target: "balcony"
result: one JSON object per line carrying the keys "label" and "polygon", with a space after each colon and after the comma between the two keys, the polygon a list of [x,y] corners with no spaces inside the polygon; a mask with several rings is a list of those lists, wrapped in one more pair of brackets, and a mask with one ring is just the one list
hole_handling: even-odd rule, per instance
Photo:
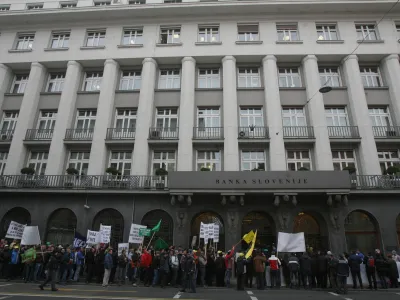
{"label": "balcony", "polygon": [[378,138],[389,139],[400,139],[400,126],[373,126],[373,131],[374,137]]}
{"label": "balcony", "polygon": [[357,175],[352,177],[351,181],[352,183],[352,189],[362,189],[360,190],[373,189],[400,189],[400,177],[393,175]]}
{"label": "balcony", "polygon": [[315,139],[313,127],[311,126],[284,126],[283,129],[283,134],[284,138],[296,138],[311,139]]}
{"label": "balcony", "polygon": [[269,138],[269,134],[268,127],[256,127],[250,126],[248,127],[239,127],[238,130],[238,139],[267,139]]}
{"label": "balcony", "polygon": [[360,138],[359,132],[358,130],[358,126],[328,126],[328,133],[330,138],[345,139],[355,139]]}
{"label": "balcony", "polygon": [[65,140],[70,141],[91,141],[93,137],[94,128],[93,130],[93,128],[89,129],[67,129],[66,131]]}
{"label": "balcony", "polygon": [[28,129],[26,133],[25,140],[28,141],[51,141],[51,140],[53,136],[54,129]]}
{"label": "balcony", "polygon": [[11,130],[0,130],[0,142],[11,142],[11,141],[13,137],[14,131],[13,129]]}
{"label": "balcony", "polygon": [[224,137],[223,127],[194,127],[193,130],[193,139],[198,140],[222,140]]}
{"label": "balcony", "polygon": [[174,140],[179,138],[179,131],[178,127],[151,127],[153,128],[149,128],[149,139],[152,140]]}
{"label": "balcony", "polygon": [[107,175],[91,176],[57,175],[4,175],[0,177],[0,189],[47,189],[51,190],[58,189],[109,189],[132,190],[158,190],[165,189],[168,183],[167,176],[136,176],[132,175],[126,176],[111,176]]}
{"label": "balcony", "polygon": [[137,130],[134,128],[109,128],[107,129],[106,140],[130,140],[135,139],[135,134],[136,134],[135,130]]}

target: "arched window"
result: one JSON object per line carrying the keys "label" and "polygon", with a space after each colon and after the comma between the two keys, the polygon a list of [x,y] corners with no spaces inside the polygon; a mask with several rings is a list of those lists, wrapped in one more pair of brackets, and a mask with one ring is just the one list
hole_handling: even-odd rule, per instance
{"label": "arched window", "polygon": [[[159,238],[163,239],[169,246],[173,245],[173,222],[172,218],[168,213],[163,210],[152,210],[145,214],[142,220],[141,224],[147,226],[147,228],[151,229],[157,225],[160,220],[162,220],[160,230],[154,234],[154,237],[152,242],[153,246],[158,237]],[[149,242],[151,237],[146,237],[144,241],[145,247]]]}
{"label": "arched window", "polygon": [[301,212],[295,217],[294,221],[294,225],[293,232],[295,233],[304,232],[305,238],[306,248],[308,249],[312,248],[314,250],[323,250],[323,243],[321,235],[320,226],[317,220],[310,214]]}
{"label": "arched window", "polygon": [[99,212],[95,217],[93,221],[93,225],[92,230],[98,231],[100,228],[100,224],[105,225],[111,225],[111,230],[110,245],[115,248],[118,247],[118,243],[122,243],[123,241],[124,223],[124,219],[121,213],[114,209],[105,209]]}
{"label": "arched window", "polygon": [[1,235],[3,238],[6,234],[11,221],[14,221],[18,223],[23,224],[30,225],[31,221],[31,216],[29,212],[29,211],[24,208],[20,207],[17,207],[13,208],[8,211],[7,212],[2,219],[1,224]]}
{"label": "arched window", "polygon": [[46,241],[59,245],[71,245],[74,239],[74,234],[76,229],[77,223],[77,219],[75,214],[70,209],[62,208],[61,209],[55,210],[50,216],[47,223],[46,236]]}
{"label": "arched window", "polygon": [[380,248],[380,240],[378,228],[375,218],[368,213],[364,211],[353,211],[346,216],[345,223],[345,231],[347,246],[347,250],[350,251],[358,249],[364,253],[373,252],[375,248]]}
{"label": "arched window", "polygon": [[[257,234],[256,247],[268,248],[269,250],[272,246],[272,244],[276,243],[276,239],[275,226],[272,219],[267,213],[261,212],[250,212],[243,218],[242,223],[242,228],[241,232],[242,236],[246,234],[253,229],[254,233],[257,229]],[[242,248],[246,249],[248,246],[247,242],[242,241]]]}
{"label": "arched window", "polygon": [[[216,213],[212,212],[204,212],[199,214],[192,219],[191,227],[191,231],[190,244],[194,235],[195,236],[197,237],[196,248],[199,244],[199,241],[200,225],[202,221],[204,224],[208,224],[212,223],[220,225],[219,226],[219,237],[218,248],[224,250],[225,250],[225,237],[224,226],[222,218]],[[200,241],[200,246],[204,246],[204,241],[202,238]]]}

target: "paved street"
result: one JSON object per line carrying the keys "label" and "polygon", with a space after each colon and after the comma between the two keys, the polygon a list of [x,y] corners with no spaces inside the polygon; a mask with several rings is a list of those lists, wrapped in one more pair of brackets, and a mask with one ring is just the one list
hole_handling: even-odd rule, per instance
{"label": "paved street", "polygon": [[73,285],[65,287],[60,287],[58,292],[50,292],[48,287],[45,291],[40,291],[37,285],[18,283],[6,283],[2,282],[0,285],[0,300],[5,299],[15,300],[64,299],[79,299],[92,300],[96,299],[123,300],[136,300],[134,299],[151,300],[178,299],[183,300],[187,299],[210,300],[282,300],[290,299],[303,300],[315,299],[320,300],[374,300],[378,299],[393,300],[400,300],[400,290],[372,291],[352,291],[351,289],[347,295],[339,295],[325,291],[315,291],[293,290],[286,289],[261,291],[255,290],[237,291],[233,289],[217,288],[198,289],[197,294],[185,293],[180,293],[175,289],[147,288],[141,287],[135,288],[128,286],[121,287],[113,286],[106,288],[94,285]]}

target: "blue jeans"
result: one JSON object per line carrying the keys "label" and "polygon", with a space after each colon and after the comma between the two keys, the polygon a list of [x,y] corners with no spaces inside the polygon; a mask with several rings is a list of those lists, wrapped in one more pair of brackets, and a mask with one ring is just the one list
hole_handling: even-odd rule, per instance
{"label": "blue jeans", "polygon": [[42,265],[42,263],[36,263],[35,266],[34,270],[33,279],[35,282],[39,280],[37,279],[41,279]]}
{"label": "blue jeans", "polygon": [[232,269],[226,269],[225,274],[225,279],[226,287],[230,287],[230,281],[232,274]]}
{"label": "blue jeans", "polygon": [[81,267],[83,265],[76,265],[76,268],[74,277],[74,281],[78,281],[79,279]]}
{"label": "blue jeans", "polygon": [[72,281],[73,280],[74,270],[75,265],[68,265],[69,268],[68,269],[70,272],[68,279],[70,281]]}
{"label": "blue jeans", "polygon": [[152,285],[156,285],[158,282],[159,271],[158,269],[154,269],[153,278]]}
{"label": "blue jeans", "polygon": [[61,282],[64,283],[66,283],[67,279],[68,271],[70,272],[70,276],[68,277],[72,277],[71,273],[72,274],[73,274],[72,265],[67,264],[69,265],[61,266],[61,267],[63,271],[62,274]]}

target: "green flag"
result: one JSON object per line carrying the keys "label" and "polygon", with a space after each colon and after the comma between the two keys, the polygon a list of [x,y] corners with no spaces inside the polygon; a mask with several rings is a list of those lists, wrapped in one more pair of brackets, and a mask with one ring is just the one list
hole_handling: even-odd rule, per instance
{"label": "green flag", "polygon": [[161,224],[162,220],[163,219],[161,219],[156,226],[151,229],[151,232],[158,232],[160,229]]}
{"label": "green flag", "polygon": [[155,243],[155,250],[159,250],[168,248],[168,244],[163,240],[164,239],[158,238]]}

